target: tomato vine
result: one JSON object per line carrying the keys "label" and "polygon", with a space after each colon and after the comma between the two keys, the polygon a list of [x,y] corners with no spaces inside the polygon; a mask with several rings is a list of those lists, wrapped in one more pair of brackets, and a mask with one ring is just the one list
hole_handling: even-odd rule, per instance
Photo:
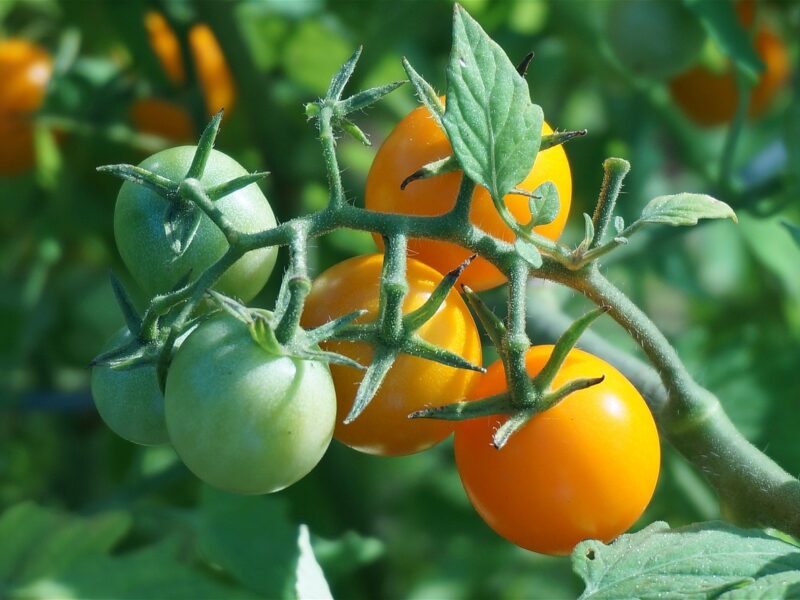
{"label": "tomato vine", "polygon": [[[352,316],[325,331],[329,337],[370,342],[376,350],[347,419],[356,419],[375,395],[386,373],[400,353],[414,354],[456,368],[482,369],[443,349],[421,346],[401,309],[408,288],[405,277],[407,239],[420,238],[453,242],[493,264],[507,279],[508,316],[501,324],[468,289],[464,292],[493,340],[505,367],[508,391],[485,399],[420,411],[414,417],[459,419],[497,413],[517,415],[497,430],[493,442],[499,448],[536,414],[547,409],[567,394],[600,383],[594,379],[576,380],[569,389],[550,391],[550,385],[568,350],[594,318],[606,311],[639,343],[658,373],[667,395],[653,413],[663,435],[706,476],[726,503],[730,514],[743,523],[773,526],[794,534],[800,533],[800,483],[743,438],[724,413],[718,400],[691,377],[674,349],[650,319],[602,274],[598,260],[648,224],[693,225],[701,218],[736,218],[729,206],[706,195],[686,194],[656,198],[646,206],[640,218],[627,226],[614,213],[615,202],[630,166],[623,159],[609,159],[604,163],[605,177],[593,217],[585,214],[585,235],[575,249],[536,233],[532,228],[545,199],[551,199],[552,189],[541,186],[529,194],[515,187],[541,148],[564,141],[572,136],[541,137],[542,110],[530,101],[527,85],[501,50],[458,5],[454,17],[454,48],[448,73],[447,110],[425,80],[405,62],[407,74],[420,99],[448,134],[455,157],[463,173],[453,208],[442,215],[422,216],[374,212],[348,203],[343,189],[336,149],[336,135],[344,132],[362,141],[367,138],[350,117],[402,85],[399,81],[341,98],[361,54],[359,49],[333,78],[325,97],[305,107],[317,128],[330,189],[328,206],[318,212],[301,216],[262,231],[246,233],[233,226],[200,179],[220,125],[221,114],[216,115],[203,134],[186,177],[171,187],[151,172],[124,164],[100,169],[175,198],[202,212],[223,234],[229,246],[225,253],[192,281],[153,298],[136,327],[140,340],[99,357],[98,364],[119,365],[156,364],[164,381],[175,341],[195,323],[196,309],[208,291],[230,266],[250,251],[279,246],[289,247],[289,269],[283,281],[274,331],[278,345],[291,347],[311,284],[305,250],[312,239],[340,228],[368,231],[383,237],[386,251],[380,285],[381,311],[371,327],[352,323]],[[577,322],[557,344],[553,360],[534,378],[529,377],[525,360],[531,344],[526,328],[527,283],[530,276],[556,281],[581,293],[602,308]],[[477,184],[486,187],[500,215],[515,234],[514,242],[497,238],[469,221],[471,202]],[[502,199],[507,193],[526,195],[531,202],[531,229],[522,226],[504,210]],[[500,133],[491,119],[503,110],[519,129],[514,135]],[[244,188],[261,176],[243,175],[222,186],[218,193]],[[433,296],[439,304],[456,281],[447,277]],[[487,93],[489,70],[481,67],[490,62],[497,70],[498,85]],[[464,131],[483,127],[489,134],[476,141]],[[499,156],[511,157],[505,171],[497,165]],[[436,167],[424,176],[436,176]]]}

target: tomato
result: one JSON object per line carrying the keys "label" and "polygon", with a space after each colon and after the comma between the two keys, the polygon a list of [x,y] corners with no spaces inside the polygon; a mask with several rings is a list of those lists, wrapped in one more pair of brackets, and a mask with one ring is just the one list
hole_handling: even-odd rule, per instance
{"label": "tomato", "polygon": [[155,11],[148,11],[144,18],[144,24],[148,34],[151,46],[169,80],[176,85],[181,85],[185,83],[186,77],[182,60],[180,42],[167,21],[162,14]]}
{"label": "tomato", "polygon": [[[115,370],[105,366],[93,367],[91,377],[91,393],[100,416],[109,428],[118,435],[134,443],[146,445],[157,445],[169,443],[164,414],[164,398],[159,385],[157,373],[154,366],[147,365],[130,369]],[[123,328],[108,342],[103,350],[104,353],[129,341],[131,337],[127,328]]]}
{"label": "tomato", "polygon": [[[523,548],[547,554],[566,554],[581,540],[593,538],[608,541],[627,530],[643,512],[650,500],[658,478],[660,458],[659,438],[653,418],[640,394],[617,370],[597,357],[577,349],[571,351],[551,386],[556,389],[570,380],[605,375],[605,380],[596,386],[571,394],[552,408],[535,416],[498,451],[491,444],[492,435],[506,416],[492,416],[458,422],[455,438],[455,453],[458,470],[468,496],[479,514],[500,535]],[[498,361],[490,366],[470,395],[476,399],[506,391],[506,382],[502,363]],[[552,352],[552,346],[536,346],[527,353],[527,370],[532,377],[539,372]]]}
{"label": "tomato", "polygon": [[[464,398],[476,379],[476,373],[401,354],[391,368],[373,400],[356,420],[345,426],[342,421],[351,409],[363,372],[347,366],[332,365],[331,369],[336,387],[339,417],[334,434],[337,440],[360,451],[380,455],[404,455],[427,449],[449,436],[453,428],[452,423],[430,420],[409,420],[407,415],[418,409],[450,403]],[[384,255],[374,254],[348,259],[323,272],[314,282],[306,303],[302,321],[304,327],[311,328],[358,309],[364,309],[369,312],[357,322],[373,321],[378,315],[379,283]],[[456,292],[451,291],[434,317],[417,331],[421,338],[462,356],[474,364],[481,363],[481,348],[478,332],[466,305]],[[442,275],[424,264],[409,258],[407,265],[408,292],[402,309],[407,313],[421,306],[442,279]],[[352,358],[363,365],[370,364],[373,352],[369,344],[349,342],[327,342],[325,348]]]}
{"label": "tomato", "polygon": [[[208,114],[212,115],[223,107],[229,112],[234,105],[236,93],[235,85],[228,65],[219,43],[208,25],[200,23],[191,27],[188,34],[188,43],[197,77],[205,99]],[[186,74],[183,63],[179,41],[163,15],[154,11],[149,11],[145,16],[145,26],[149,34],[151,45],[170,81],[176,85],[184,85],[186,81]]]}
{"label": "tomato", "polygon": [[[225,237],[207,216],[202,216],[196,235],[183,254],[175,256],[164,230],[164,217],[169,202],[146,187],[126,181],[121,187],[115,207],[114,220],[115,239],[123,260],[138,284],[151,296],[171,290],[190,271],[195,278],[224,254],[228,247]],[[248,252],[226,271],[217,283],[214,289],[246,301],[253,298],[265,284],[274,266],[278,248],[272,247]],[[216,205],[239,231],[250,233],[274,227],[276,222],[269,203],[257,185],[252,184],[216,201]],[[178,182],[186,175],[195,152],[195,146],[182,146],[161,151],[144,160],[139,166]],[[213,150],[201,180],[204,185],[216,185],[248,173],[243,167],[223,153]]]}
{"label": "tomato", "polygon": [[136,100],[132,105],[130,113],[132,123],[137,130],[146,133],[159,136],[169,140],[182,141],[192,141],[196,136],[192,120],[187,111],[181,106],[172,102],[155,98],[144,98]]}
{"label": "tomato", "polygon": [[209,115],[214,114],[224,107],[229,114],[234,105],[236,92],[233,79],[221,48],[210,27],[205,24],[197,24],[189,31],[189,42],[197,72],[197,76],[204,93],[207,111]]}
{"label": "tomato", "polygon": [[0,123],[0,175],[16,174],[28,170],[33,166],[35,158],[34,150],[33,131],[30,122],[32,113],[41,107],[52,72],[52,59],[45,49],[21,39],[7,39],[0,42]]}
{"label": "tomato", "polygon": [[690,66],[700,53],[706,37],[703,27],[690,11],[682,3],[671,0],[615,0],[609,7],[607,15],[607,37],[610,47],[618,61],[632,73],[650,78],[664,78],[676,75]]}
{"label": "tomato", "polygon": [[167,428],[174,448],[190,470],[206,483],[230,492],[249,494],[269,493],[285,488],[303,477],[319,462],[331,441],[336,413],[335,390],[326,364],[269,353],[254,341],[246,324],[227,314],[221,314],[199,325],[181,345],[168,372],[165,395]]}
{"label": "tomato", "polygon": [[[673,98],[687,116],[700,125],[713,126],[732,121],[738,105],[738,94],[735,75],[732,66],[722,73],[715,73],[703,66],[696,66],[672,80],[669,87]],[[785,42],[765,25],[756,32],[754,42],[756,52],[766,66],[758,82],[752,90],[748,114],[752,118],[758,117],[764,112],[790,78],[791,64]],[[754,20],[755,4],[752,0],[736,2],[737,15],[743,26],[750,28]]]}
{"label": "tomato", "polygon": [[[424,107],[419,107],[407,115],[394,129],[377,152],[367,178],[365,197],[365,204],[368,209],[383,212],[419,215],[440,215],[453,208],[461,177],[461,173],[450,173],[410,183],[404,191],[400,189],[400,182],[424,165],[453,153],[444,132],[440,129]],[[556,219],[552,223],[537,227],[535,231],[554,240],[561,234],[566,222],[571,201],[572,183],[569,164],[563,148],[558,146],[539,153],[529,174],[517,187],[530,191],[545,181],[552,181],[558,189],[561,207]],[[472,253],[452,243],[426,239],[409,239],[408,246],[411,255],[443,273],[454,269]],[[474,192],[470,217],[473,223],[492,235],[508,241],[514,240],[514,234],[501,219],[487,191],[482,187]],[[499,270],[482,258],[477,258],[464,272],[461,281],[476,290],[485,290],[502,284],[506,279]],[[518,195],[506,195],[505,202],[511,213],[521,222],[527,223],[530,219],[528,198]],[[543,136],[553,132],[546,122],[542,130]],[[374,235],[376,243],[382,244],[380,236]]]}

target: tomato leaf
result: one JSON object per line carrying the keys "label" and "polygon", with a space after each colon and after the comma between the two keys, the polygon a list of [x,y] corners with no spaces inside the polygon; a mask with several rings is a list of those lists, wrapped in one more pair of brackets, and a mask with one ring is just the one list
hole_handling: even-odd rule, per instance
{"label": "tomato leaf", "polygon": [[295,571],[295,590],[297,598],[312,598],[322,600],[333,599],[331,591],[321,567],[317,561],[312,547],[308,527],[301,523],[297,542],[298,552],[297,565]]}
{"label": "tomato leaf", "polygon": [[674,195],[656,197],[646,205],[639,220],[642,223],[660,223],[678,226],[696,225],[699,219],[718,219],[729,218],[737,223],[737,218],[733,210],[725,203],[705,194],[682,193]]}
{"label": "tomato leaf", "polygon": [[30,501],[14,506],[5,511],[0,519],[0,588],[9,582],[22,583],[33,581],[41,577],[50,577],[71,569],[73,565],[85,558],[95,558],[110,551],[127,532],[131,524],[130,515],[122,512],[110,512],[86,518],[81,518],[40,507]]}
{"label": "tomato leaf", "polygon": [[764,70],[764,65],[756,52],[748,33],[739,22],[732,2],[720,2],[716,0],[684,0],[684,4],[697,16],[706,30],[725,55],[729,56],[746,75],[754,82],[759,74]]}
{"label": "tomato leaf", "polygon": [[540,253],[536,246],[522,238],[517,238],[514,245],[517,253],[533,268],[539,268],[542,264],[542,258]]}
{"label": "tomato leaf", "polygon": [[533,191],[529,197],[529,208],[531,215],[531,220],[527,227],[531,229],[535,226],[540,225],[548,224],[554,221],[559,212],[560,204],[558,190],[554,184],[550,181],[546,181],[540,185]]}
{"label": "tomato leaf", "polygon": [[469,178],[488,189],[496,203],[529,173],[539,149],[543,119],[541,108],[531,103],[527,84],[503,51],[457,3],[454,10],[453,46],[447,72],[447,101],[443,123],[456,157]]}
{"label": "tomato leaf", "polygon": [[787,230],[796,244],[800,247],[800,227],[797,226],[783,220],[782,224]]}
{"label": "tomato leaf", "polygon": [[800,548],[757,530],[743,530],[722,522],[701,523],[671,530],[666,523],[657,521],[638,533],[624,535],[608,546],[596,540],[580,543],[572,553],[573,569],[587,584],[581,600],[592,600],[641,597],[642,590],[647,590],[647,597],[717,598],[753,598],[767,590],[781,592],[768,597],[781,597],[791,589],[797,590],[797,572],[800,568]]}
{"label": "tomato leaf", "polygon": [[[286,499],[273,496],[242,496],[221,492],[204,486],[198,525],[199,549],[214,563],[221,566],[245,587],[266,597],[330,598],[331,594],[324,574],[314,554],[308,529],[302,524],[299,529],[290,518]],[[327,543],[328,556],[336,553],[335,540]]]}

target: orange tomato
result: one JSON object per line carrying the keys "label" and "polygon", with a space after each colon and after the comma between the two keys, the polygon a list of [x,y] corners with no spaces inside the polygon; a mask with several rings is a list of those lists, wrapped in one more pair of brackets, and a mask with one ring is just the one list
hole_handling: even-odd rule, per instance
{"label": "orange tomato", "polygon": [[31,114],[41,107],[52,72],[52,59],[45,49],[22,39],[7,39],[0,42],[0,141],[0,174],[15,174],[28,170],[33,166],[35,157],[34,150],[33,130],[30,122]]}
{"label": "orange tomato", "polygon": [[[447,437],[453,430],[452,422],[429,420],[409,420],[407,415],[418,409],[450,403],[465,398],[476,379],[477,373],[406,355],[400,355],[394,363],[373,400],[359,417],[347,426],[342,421],[351,408],[364,372],[347,366],[331,365],[338,405],[338,416],[334,437],[344,444],[366,453],[385,455],[404,455],[427,449]],[[362,308],[368,311],[361,322],[374,320],[378,315],[379,283],[384,255],[374,254],[348,259],[323,272],[314,282],[306,302],[301,324],[307,328],[319,326],[330,320]],[[423,339],[460,355],[474,364],[481,363],[481,349],[479,335],[470,313],[460,296],[452,290],[434,317],[422,326],[417,333]],[[442,275],[427,265],[411,259],[407,263],[408,292],[402,308],[406,314],[422,305],[442,279]],[[347,355],[365,366],[370,364],[373,352],[368,343],[338,342],[324,343],[325,349]]]}
{"label": "orange tomato", "polygon": [[186,79],[181,53],[180,44],[176,35],[163,15],[155,11],[148,11],[145,15],[144,23],[149,37],[151,46],[169,80],[176,85],[181,85],[185,83]]}
{"label": "orange tomato", "polygon": [[159,136],[169,140],[180,141],[192,141],[195,137],[195,133],[193,123],[187,111],[181,106],[172,102],[155,98],[145,98],[136,100],[132,105],[130,112],[131,121],[138,131]]}
{"label": "orange tomato", "polygon": [[[492,435],[507,416],[490,416],[459,422],[456,427],[455,453],[458,470],[468,496],[481,517],[500,535],[523,548],[547,554],[566,554],[580,541],[591,538],[609,541],[627,530],[642,513],[650,501],[658,478],[660,462],[660,443],[653,417],[639,393],[617,370],[597,357],[577,349],[571,351],[552,384],[554,389],[574,379],[605,375],[605,380],[596,386],[573,393],[552,408],[535,416],[498,451],[491,444]],[[491,365],[470,394],[475,399],[504,392],[507,388],[502,362]],[[527,353],[527,370],[532,377],[540,371],[551,354],[552,346],[536,346]]]}
{"label": "orange tomato", "polygon": [[[198,81],[203,92],[207,113],[211,116],[223,107],[228,111],[232,110],[236,97],[235,85],[226,60],[221,48],[210,27],[202,22],[191,27],[188,34],[189,46]],[[176,85],[184,85],[186,81],[186,74],[181,54],[180,42],[162,14],[150,10],[145,17],[145,26],[149,34],[151,45],[170,81]]]}
{"label": "orange tomato", "polygon": [[[446,136],[424,107],[419,107],[407,115],[394,129],[377,152],[367,178],[365,197],[365,206],[374,211],[418,215],[440,215],[453,208],[461,177],[461,173],[450,173],[410,183],[404,191],[400,189],[400,182],[424,165],[452,154],[452,149]],[[549,224],[536,227],[535,231],[551,239],[556,239],[563,231],[571,204],[572,184],[569,164],[563,147],[557,146],[539,153],[531,170],[518,187],[531,191],[545,181],[552,181],[558,190],[561,207],[556,219]],[[442,272],[447,272],[455,268],[472,253],[453,243],[424,239],[409,239],[408,248],[412,256]],[[479,187],[474,193],[470,215],[471,222],[493,236],[510,242],[515,236],[499,216],[486,188]],[[506,279],[497,268],[482,258],[478,258],[463,272],[462,281],[476,290],[485,290],[502,284]],[[527,197],[509,194],[503,199],[512,214],[520,223],[527,223],[530,219]],[[542,135],[553,133],[550,126],[544,122]],[[375,235],[375,243],[382,244],[381,236]]]}
{"label": "orange tomato", "polygon": [[[732,66],[725,73],[715,73],[702,66],[696,66],[670,81],[670,91],[675,101],[692,120],[701,125],[712,126],[728,122],[733,119],[739,102],[735,76]],[[763,113],[789,79],[791,67],[789,55],[785,43],[777,34],[767,27],[762,27],[755,35],[754,43],[757,54],[765,64],[765,69],[751,93],[748,115],[753,119]],[[755,18],[755,2],[751,0],[744,0],[736,3],[735,7],[739,20],[745,28],[751,28]]]}
{"label": "orange tomato", "polygon": [[235,88],[233,79],[221,48],[211,29],[205,24],[199,24],[192,27],[189,33],[189,42],[197,72],[197,76],[203,90],[208,114],[212,115],[224,107],[229,113],[233,107],[235,100]]}

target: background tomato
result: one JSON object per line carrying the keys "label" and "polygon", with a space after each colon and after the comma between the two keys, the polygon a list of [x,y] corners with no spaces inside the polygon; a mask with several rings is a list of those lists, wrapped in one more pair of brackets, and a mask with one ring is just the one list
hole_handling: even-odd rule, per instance
{"label": "background tomato", "polygon": [[41,107],[52,72],[52,59],[45,49],[22,39],[8,39],[0,41],[0,141],[0,174],[15,174],[30,169],[34,163],[34,151],[33,132],[30,121],[33,113]]}
{"label": "background tomato", "polygon": [[185,142],[193,140],[196,136],[193,123],[186,109],[176,103],[156,98],[143,98],[137,100],[132,104],[130,114],[131,120],[135,128],[141,132],[160,136],[166,139]]}
{"label": "background tomato", "polygon": [[[367,178],[365,196],[365,204],[368,209],[384,212],[420,215],[436,215],[445,213],[453,207],[461,177],[460,173],[451,173],[413,182],[402,191],[399,186],[403,180],[424,165],[453,153],[444,132],[440,129],[424,107],[418,107],[400,121],[377,152]],[[554,240],[561,234],[566,222],[571,201],[572,183],[569,164],[563,148],[558,146],[539,153],[529,174],[518,186],[531,191],[545,181],[552,181],[558,189],[561,207],[557,217],[552,223],[537,227],[535,231]],[[444,273],[454,269],[472,253],[452,243],[432,240],[410,239],[407,245],[412,256]],[[487,191],[483,187],[475,190],[470,217],[472,222],[494,236],[510,241],[514,239],[514,235],[501,219]],[[501,285],[506,279],[495,267],[479,257],[463,272],[462,281],[477,291]],[[505,202],[510,211],[519,222],[528,222],[530,218],[527,198],[519,195],[506,195]],[[550,126],[544,122],[542,135],[553,133]],[[380,236],[374,236],[376,243],[382,247]]]}
{"label": "background tomato", "polygon": [[[670,91],[674,100],[691,119],[700,125],[713,126],[732,121],[738,105],[738,94],[735,75],[731,66],[724,73],[716,73],[703,66],[696,66],[670,81]],[[789,79],[791,70],[791,61],[785,43],[773,30],[763,25],[755,34],[754,42],[755,50],[765,65],[765,69],[751,92],[748,114],[752,119],[763,113]],[[755,17],[755,2],[751,0],[740,0],[734,4],[739,20],[744,27],[751,28]]]}
{"label": "background tomato", "polygon": [[[120,254],[134,278],[149,295],[168,292],[189,272],[198,275],[222,256],[228,247],[225,237],[204,214],[201,219],[196,235],[183,254],[176,257],[164,232],[164,215],[169,202],[146,187],[125,181],[120,190],[114,212],[114,234]],[[277,253],[277,247],[249,251],[226,271],[215,286],[219,291],[246,301],[251,299],[262,289],[273,269]],[[276,226],[276,221],[269,204],[258,186],[252,184],[216,201],[216,205],[239,231],[251,233]],[[186,174],[195,152],[195,146],[181,146],[157,153],[144,160],[140,166],[175,181],[180,181]],[[201,180],[204,185],[216,185],[248,173],[243,167],[223,153],[213,150]]]}
{"label": "background tomato", "polygon": [[[235,85],[223,52],[212,30],[205,23],[198,23],[190,28],[188,35],[188,42],[197,78],[203,93],[208,114],[213,115],[222,108],[229,112],[234,106],[236,94]],[[151,45],[169,79],[176,85],[184,85],[186,81],[186,73],[183,63],[180,44],[174,32],[164,17],[159,12],[149,11],[145,17],[145,26],[149,34]]]}
{"label": "background tomato", "polygon": [[[340,441],[360,451],[383,455],[405,455],[429,448],[448,436],[453,430],[452,423],[432,420],[408,420],[408,414],[420,408],[445,404],[464,398],[476,379],[476,373],[401,354],[395,362],[372,402],[354,422],[345,426],[342,421],[351,408],[363,372],[347,366],[332,365],[331,369],[336,387],[339,416],[334,435]],[[316,327],[332,319],[362,308],[369,312],[360,321],[374,320],[378,314],[379,284],[384,255],[375,254],[347,259],[317,276],[307,300],[302,320],[304,328]],[[435,316],[417,332],[423,339],[460,355],[475,364],[481,364],[481,351],[479,335],[468,309],[458,294],[452,290]],[[427,265],[414,260],[407,260],[407,275],[409,290],[402,309],[407,313],[421,306],[442,279],[442,275]],[[372,349],[368,344],[347,342],[327,342],[325,348],[350,357],[367,366],[372,359]]]}
{"label": "background tomato", "polygon": [[196,475],[209,484],[227,491],[245,494],[269,493],[285,488],[303,477],[319,462],[331,440],[336,412],[335,393],[329,370],[326,364],[268,353],[253,340],[247,326],[230,315],[222,314],[198,326],[181,345],[168,372],[166,387],[166,421],[172,443],[181,458]]}
{"label": "background tomato", "polygon": [[[481,516],[498,534],[518,545],[533,551],[551,554],[566,554],[581,540],[593,538],[609,541],[627,530],[643,512],[653,493],[659,475],[660,447],[656,426],[647,406],[635,388],[614,368],[597,357],[576,349],[570,353],[552,384],[554,389],[574,379],[604,375],[606,380],[596,386],[574,393],[549,410],[535,416],[498,451],[491,444],[492,434],[507,417],[493,416],[459,422],[456,429],[455,452],[458,469],[467,494]],[[478,399],[507,390],[502,362],[498,361],[490,366],[469,396]],[[529,351],[526,359],[528,372],[532,377],[540,371],[551,353],[552,346],[536,346]]]}
{"label": "background tomato", "polygon": [[[169,443],[164,413],[164,397],[160,388],[155,367],[149,365],[131,369],[117,370],[102,366],[92,368],[91,391],[93,400],[101,417],[108,427],[118,435],[134,443],[145,445],[156,445]],[[131,337],[127,328],[123,328],[107,343],[102,352],[108,351],[129,341]]]}
{"label": "background tomato", "polygon": [[632,73],[650,78],[664,78],[675,75],[688,68],[701,51],[706,38],[705,31],[697,19],[683,3],[672,0],[615,0],[609,4],[606,25],[606,31],[609,44],[617,60]]}

